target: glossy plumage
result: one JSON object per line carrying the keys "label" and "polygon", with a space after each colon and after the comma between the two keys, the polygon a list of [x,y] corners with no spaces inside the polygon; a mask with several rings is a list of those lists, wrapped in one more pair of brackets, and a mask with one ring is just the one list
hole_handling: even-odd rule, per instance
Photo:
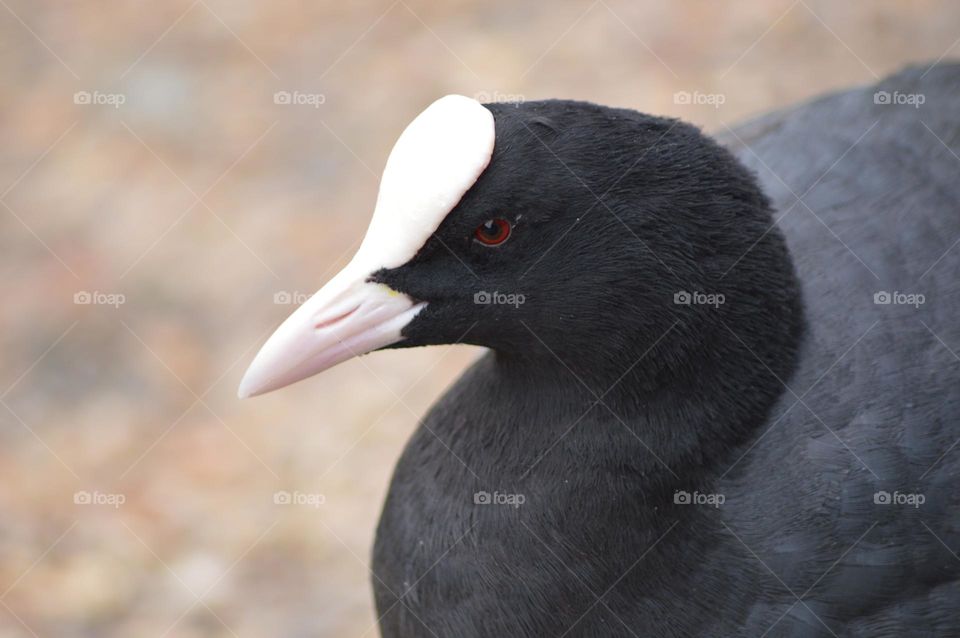
{"label": "glossy plumage", "polygon": [[[383,636],[658,636],[960,636],[960,318],[960,65],[909,69],[872,87],[851,90],[766,116],[718,136],[758,180],[690,126],[627,111],[561,101],[490,106],[498,126],[492,164],[413,261],[376,278],[430,304],[405,330],[408,346],[461,341],[492,347],[427,414],[399,461],[379,527],[373,562],[375,592]],[[469,244],[473,228],[505,211],[520,217],[509,240],[495,250]],[[514,308],[469,305],[477,289],[524,293],[526,302]],[[876,91],[924,95],[921,107],[876,103]],[[678,291],[725,295],[720,306],[674,303]],[[523,504],[483,504],[483,492],[523,496]],[[884,290],[905,303],[874,303]],[[684,494],[710,502],[686,505]]]}

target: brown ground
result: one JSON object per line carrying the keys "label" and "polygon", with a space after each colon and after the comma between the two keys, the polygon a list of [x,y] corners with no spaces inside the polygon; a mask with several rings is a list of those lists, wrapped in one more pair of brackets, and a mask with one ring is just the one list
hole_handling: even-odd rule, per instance
{"label": "brown ground", "polygon": [[[234,396],[240,375],[264,337],[294,306],[273,303],[276,292],[311,293],[345,263],[365,228],[386,154],[403,126],[430,101],[443,94],[578,98],[682,117],[712,128],[831,89],[870,81],[906,64],[960,53],[960,3],[945,1],[843,3],[826,0],[714,2],[562,2],[464,1],[330,2],[190,0],[163,3],[0,1],[0,193],[0,344],[0,638],[16,636],[375,636],[366,564],[377,515],[395,459],[420,415],[478,351],[464,347],[381,353],[362,359],[277,394],[241,403]],[[320,108],[274,104],[275,91],[323,94]],[[677,90],[724,95],[721,108],[675,104]],[[325,495],[320,507],[274,504],[277,490]],[[82,291],[124,295],[120,306],[73,303]],[[124,95],[123,105],[74,103],[79,91]],[[74,504],[79,491],[98,499],[124,503]]]}

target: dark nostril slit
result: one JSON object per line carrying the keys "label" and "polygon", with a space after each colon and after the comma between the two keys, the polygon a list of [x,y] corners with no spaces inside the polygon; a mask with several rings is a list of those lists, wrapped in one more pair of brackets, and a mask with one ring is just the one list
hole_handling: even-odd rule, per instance
{"label": "dark nostril slit", "polygon": [[320,322],[315,325],[315,329],[320,329],[328,327],[341,321],[345,319],[351,315],[359,309],[361,305],[359,305],[346,312],[339,315],[326,320]]}

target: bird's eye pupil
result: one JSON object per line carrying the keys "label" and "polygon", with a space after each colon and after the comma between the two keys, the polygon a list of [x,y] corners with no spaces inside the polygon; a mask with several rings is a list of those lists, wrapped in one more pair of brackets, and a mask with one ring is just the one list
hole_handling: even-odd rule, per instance
{"label": "bird's eye pupil", "polygon": [[481,243],[488,246],[493,246],[503,243],[510,236],[511,230],[511,226],[507,220],[500,218],[494,218],[478,226],[474,234],[475,238]]}

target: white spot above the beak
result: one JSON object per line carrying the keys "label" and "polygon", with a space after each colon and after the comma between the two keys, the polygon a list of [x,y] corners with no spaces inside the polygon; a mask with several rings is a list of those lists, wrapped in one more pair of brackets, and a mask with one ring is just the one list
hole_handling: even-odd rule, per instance
{"label": "white spot above the beak", "polygon": [[303,379],[350,358],[403,340],[402,331],[426,305],[384,285],[367,281],[378,269],[399,267],[413,258],[487,167],[493,152],[495,132],[493,114],[475,100],[460,96],[447,96],[433,103],[408,126],[397,141],[387,161],[370,227],[357,253],[344,269],[291,315],[264,344],[244,376],[237,394],[243,397],[264,393]]}
{"label": "white spot above the beak", "polygon": [[483,172],[489,163],[494,149],[495,131],[493,114],[476,100],[458,95],[449,95],[434,102],[408,125],[394,146],[386,163],[373,216],[365,237],[350,267],[370,274],[382,268],[395,268],[409,261],[426,242]]}

